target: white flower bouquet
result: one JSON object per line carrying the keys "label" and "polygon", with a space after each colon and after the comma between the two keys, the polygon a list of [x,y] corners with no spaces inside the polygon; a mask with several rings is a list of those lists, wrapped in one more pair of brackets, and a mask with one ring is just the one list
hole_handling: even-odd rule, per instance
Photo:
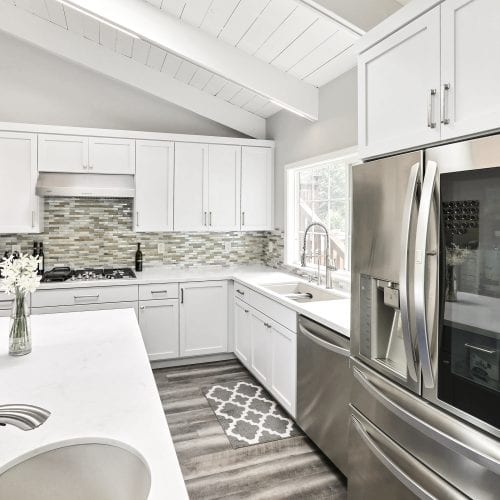
{"label": "white flower bouquet", "polygon": [[32,293],[36,290],[40,283],[41,277],[37,275],[38,265],[38,258],[21,253],[20,258],[15,259],[11,256],[0,263],[0,268],[2,271],[3,278],[0,282],[0,289],[6,293],[15,297],[14,303],[11,315],[9,335],[9,354],[14,355],[23,355],[31,352],[31,336],[29,316],[29,311],[27,307],[26,297],[28,293]]}

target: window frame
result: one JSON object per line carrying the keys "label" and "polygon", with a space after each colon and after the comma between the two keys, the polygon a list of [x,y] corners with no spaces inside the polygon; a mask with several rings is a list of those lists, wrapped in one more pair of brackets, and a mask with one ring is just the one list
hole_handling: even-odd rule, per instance
{"label": "window frame", "polygon": [[[347,165],[347,180],[348,190],[347,197],[346,246],[347,246],[346,259],[346,270],[335,271],[336,275],[342,278],[350,279],[351,249],[352,209],[352,167],[361,162],[358,153],[357,147],[351,147],[285,165],[285,183],[284,187],[285,191],[284,250],[284,264],[289,267],[302,270],[309,273],[316,272],[317,268],[309,266],[303,267],[293,262],[296,255],[295,239],[296,235],[294,233],[297,226],[297,221],[299,208],[298,201],[299,189],[297,172],[304,169],[318,167],[336,162],[345,162]],[[321,265],[321,274],[325,273],[324,267]]]}

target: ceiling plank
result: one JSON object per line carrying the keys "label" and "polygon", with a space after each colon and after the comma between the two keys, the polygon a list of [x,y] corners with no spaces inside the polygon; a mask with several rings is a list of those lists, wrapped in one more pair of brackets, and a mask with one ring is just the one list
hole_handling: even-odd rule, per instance
{"label": "ceiling plank", "polygon": [[78,34],[69,31],[0,0],[0,30],[21,39],[61,57],[157,97],[175,104],[252,137],[265,139],[266,131],[266,124],[264,119],[193,87],[182,83],[162,72],[156,71],[134,60],[103,48]]}
{"label": "ceiling plank", "polygon": [[[205,32],[160,11],[148,3],[137,0],[72,0],[72,4],[128,30],[153,43],[229,80],[270,99],[288,109],[312,120],[318,120],[318,89],[313,86],[294,77],[218,39]],[[220,7],[223,12],[222,18],[227,22],[231,14],[228,7],[236,2],[225,0],[223,2],[214,0],[205,17],[204,23],[211,20],[216,7]],[[214,25],[221,29],[220,19]],[[315,19],[311,19],[304,29]]]}

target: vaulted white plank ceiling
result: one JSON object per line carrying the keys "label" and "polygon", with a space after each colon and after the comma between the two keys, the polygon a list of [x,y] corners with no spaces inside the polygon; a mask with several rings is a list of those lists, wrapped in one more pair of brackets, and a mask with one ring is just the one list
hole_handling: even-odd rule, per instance
{"label": "vaulted white plank ceiling", "polygon": [[[173,17],[177,23],[169,27],[190,30],[194,27],[197,31],[186,31],[187,40],[193,40],[193,34],[203,34],[201,41],[217,43],[216,47],[227,60],[240,53],[243,60],[256,65],[245,75],[243,70],[236,74],[217,62],[201,60],[196,51],[184,52],[181,45],[172,50],[172,45],[151,35],[130,29],[119,15],[111,16],[99,5],[93,9],[92,1],[78,0],[63,2],[56,0],[0,0],[30,13],[58,27],[80,36],[117,56],[131,59],[149,69],[174,79],[177,83],[190,87],[211,98],[206,104],[220,101],[229,110],[233,108],[239,110],[238,120],[233,120],[228,126],[238,127],[233,123],[251,115],[264,120],[284,107],[312,119],[318,118],[313,104],[309,105],[314,96],[311,90],[323,86],[339,74],[338,61],[360,37],[361,31],[307,5],[315,2],[302,2],[298,0],[128,0],[127,4],[133,6],[134,1],[138,10],[156,21],[171,22]],[[280,83],[290,86],[290,102],[280,88],[252,81],[252,72],[261,71],[265,77],[285,78]],[[0,19],[0,28],[22,37],[11,26],[3,27]],[[252,135],[250,129],[260,128],[254,119],[252,125],[243,131]],[[128,35],[127,30],[137,33],[138,37]],[[145,2],[156,9],[144,9]],[[106,21],[118,25],[111,27]],[[124,33],[117,26],[126,28]],[[209,111],[199,113],[208,116]]]}

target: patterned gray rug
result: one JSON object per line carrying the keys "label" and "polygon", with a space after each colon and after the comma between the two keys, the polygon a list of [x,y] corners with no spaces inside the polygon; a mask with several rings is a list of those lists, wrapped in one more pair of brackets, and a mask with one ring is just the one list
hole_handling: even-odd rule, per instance
{"label": "patterned gray rug", "polygon": [[214,385],[202,389],[203,392],[228,438],[232,447],[237,448],[287,438],[301,434],[301,432],[275,400],[259,385],[251,381],[241,381]]}

